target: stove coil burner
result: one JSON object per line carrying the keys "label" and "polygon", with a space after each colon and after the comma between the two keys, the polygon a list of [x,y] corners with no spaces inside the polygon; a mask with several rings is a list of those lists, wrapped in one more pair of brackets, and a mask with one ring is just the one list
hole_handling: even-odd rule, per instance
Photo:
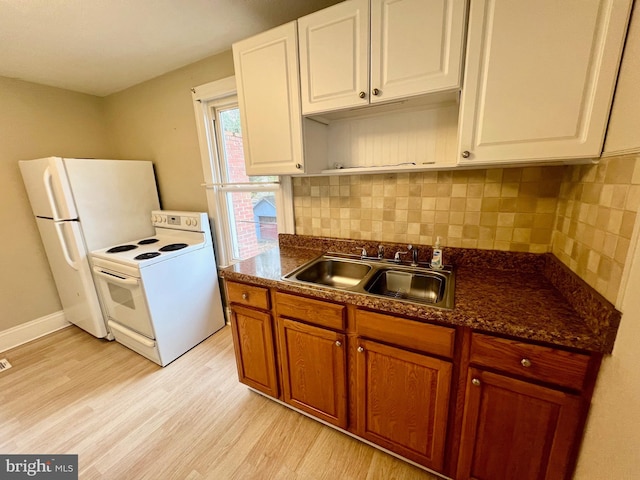
{"label": "stove coil burner", "polygon": [[189,245],[185,243],[175,243],[173,244],[169,244],[158,249],[162,252],[166,252],[178,250],[185,248]]}
{"label": "stove coil burner", "polygon": [[106,253],[119,253],[129,251],[137,248],[137,245],[126,244],[125,245],[121,245],[113,247],[107,250]]}
{"label": "stove coil burner", "polygon": [[155,243],[159,241],[157,238],[147,238],[149,239],[144,239],[139,241],[138,244],[141,245],[146,245]]}
{"label": "stove coil burner", "polygon": [[145,260],[149,259],[154,258],[160,255],[160,253],[158,252],[146,252],[148,253],[143,253],[138,255],[134,257],[134,260]]}

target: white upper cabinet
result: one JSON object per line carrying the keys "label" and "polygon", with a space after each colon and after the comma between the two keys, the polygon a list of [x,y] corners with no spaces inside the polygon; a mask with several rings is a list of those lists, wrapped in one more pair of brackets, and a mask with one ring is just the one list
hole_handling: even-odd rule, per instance
{"label": "white upper cabinet", "polygon": [[315,113],[365,105],[369,104],[369,0],[349,0],[298,19],[300,66],[300,76],[303,114]]}
{"label": "white upper cabinet", "polygon": [[249,175],[295,174],[304,172],[302,140],[302,124],[298,75],[298,62],[296,22],[294,21],[234,44],[233,49],[234,62],[243,136],[246,170]]}
{"label": "white upper cabinet", "polygon": [[640,153],[640,136],[637,131],[640,124],[640,95],[638,89],[640,85],[640,5],[636,5],[631,18],[623,57],[618,78],[604,149],[604,154],[608,156],[635,153]]}
{"label": "white upper cabinet", "polygon": [[298,19],[300,50],[300,71],[302,110],[305,115],[356,107],[429,93],[458,89],[460,85],[462,52],[465,29],[466,0],[349,0]]}
{"label": "white upper cabinet", "polygon": [[371,0],[371,103],[381,102],[399,98],[435,92],[460,89],[461,80],[463,51],[465,32],[466,0]]}
{"label": "white upper cabinet", "polygon": [[574,159],[600,156],[632,0],[538,0],[534,1],[474,0],[470,9],[465,74],[459,122],[459,164],[492,164]]}

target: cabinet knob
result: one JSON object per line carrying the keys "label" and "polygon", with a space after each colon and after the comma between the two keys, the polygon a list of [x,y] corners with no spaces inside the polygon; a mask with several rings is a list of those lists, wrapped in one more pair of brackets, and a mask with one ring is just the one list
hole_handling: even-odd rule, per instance
{"label": "cabinet knob", "polygon": [[531,367],[532,363],[529,359],[525,358],[523,358],[520,362],[521,365],[526,368]]}
{"label": "cabinet knob", "polygon": [[473,378],[471,382],[473,386],[479,386],[481,385],[481,381],[479,379],[475,378]]}
{"label": "cabinet knob", "polygon": [[242,299],[244,300],[248,300],[249,296],[247,293],[242,293]]}
{"label": "cabinet knob", "polygon": [[364,91],[360,91],[358,96],[360,97],[358,98],[364,99],[366,97],[366,93]]}
{"label": "cabinet knob", "polygon": [[468,151],[463,151],[461,154],[462,158],[466,158],[465,159],[470,157],[470,152]]}
{"label": "cabinet knob", "polygon": [[302,165],[299,163],[298,162],[295,166],[296,169],[302,169]]}
{"label": "cabinet knob", "polygon": [[375,88],[374,88],[372,92],[374,96],[379,96],[381,92],[379,89]]}
{"label": "cabinet knob", "polygon": [[341,347],[342,345],[342,344],[339,340],[335,342],[335,344],[337,347]]}
{"label": "cabinet knob", "polygon": [[358,352],[360,353],[364,352],[364,348],[361,346],[360,345],[357,349]]}

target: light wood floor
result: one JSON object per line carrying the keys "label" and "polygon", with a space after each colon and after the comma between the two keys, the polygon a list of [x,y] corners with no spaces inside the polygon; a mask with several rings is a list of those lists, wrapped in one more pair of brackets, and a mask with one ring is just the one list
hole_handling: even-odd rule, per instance
{"label": "light wood floor", "polygon": [[429,474],[250,391],[237,380],[230,328],[226,327],[163,369],[117,343],[98,340],[75,327],[70,327],[1,354],[11,362],[12,368],[0,373],[0,453],[32,454],[79,454],[80,479],[138,480],[195,479],[378,480],[437,480]]}

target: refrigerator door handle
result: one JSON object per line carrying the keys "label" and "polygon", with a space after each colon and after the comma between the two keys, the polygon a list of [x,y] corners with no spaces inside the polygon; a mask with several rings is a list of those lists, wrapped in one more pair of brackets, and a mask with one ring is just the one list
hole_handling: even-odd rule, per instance
{"label": "refrigerator door handle", "polygon": [[53,189],[53,175],[51,174],[50,167],[47,167],[44,171],[43,178],[45,190],[50,204],[53,216],[53,220],[57,221],[61,219],[58,208],[55,196]]}
{"label": "refrigerator door handle", "polygon": [[79,267],[76,262],[73,261],[69,252],[69,248],[63,231],[64,227],[63,223],[58,222],[54,222],[55,228],[59,241],[62,253],[65,260],[68,265],[75,270],[78,271]]}

